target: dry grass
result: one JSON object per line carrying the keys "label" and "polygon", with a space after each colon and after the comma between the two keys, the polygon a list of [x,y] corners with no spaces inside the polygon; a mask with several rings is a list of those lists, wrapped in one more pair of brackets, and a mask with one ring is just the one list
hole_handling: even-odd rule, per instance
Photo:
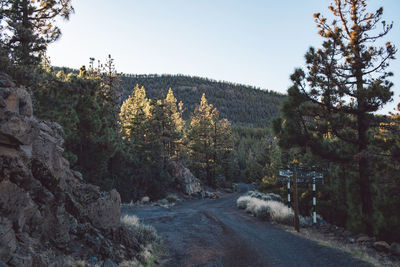
{"label": "dry grass", "polygon": [[246,212],[250,213],[257,217],[265,219],[270,219],[271,217],[271,212],[272,212],[267,202],[256,198],[250,198],[250,201],[248,201],[246,209],[245,208]]}
{"label": "dry grass", "polygon": [[[249,191],[248,195],[242,196],[238,198],[237,203],[237,207],[241,209],[245,209],[249,213],[250,213],[256,217],[273,221],[279,223],[289,225],[293,224],[294,216],[294,212],[292,208],[288,207],[283,203],[282,199],[279,195],[271,193],[264,194],[257,191]],[[313,225],[312,217],[307,217],[299,216],[300,225],[304,227],[311,226]],[[321,216],[317,215],[317,221],[323,221]]]}
{"label": "dry grass", "polygon": [[137,216],[133,215],[125,215],[121,217],[121,223],[128,227],[132,232],[137,241],[141,244],[141,250],[138,256],[138,260],[126,261],[122,262],[119,266],[123,267],[138,266],[157,266],[156,262],[159,256],[164,253],[164,249],[162,246],[161,238],[160,237],[153,226],[146,225],[142,224]]}
{"label": "dry grass", "polygon": [[127,226],[133,233],[135,237],[139,243],[145,245],[143,246],[152,245],[158,245],[162,242],[156,231],[154,227],[147,225],[141,224],[137,216],[133,215],[125,215],[121,217],[121,223]]}
{"label": "dry grass", "polygon": [[286,224],[290,224],[293,222],[294,214],[292,209],[286,206],[281,202],[273,200],[263,200],[255,197],[247,196],[242,196],[237,200],[237,204],[238,208],[245,209],[249,213],[259,218],[263,219],[267,219],[279,223]]}
{"label": "dry grass", "polygon": [[269,193],[265,194],[258,191],[249,191],[248,194],[251,197],[260,199],[266,201],[272,201],[283,202],[281,196],[273,193]]}
{"label": "dry grass", "polygon": [[251,200],[251,197],[249,196],[242,196],[238,198],[237,203],[237,207],[240,209],[246,209],[248,204]]}
{"label": "dry grass", "polygon": [[136,227],[139,226],[139,218],[137,216],[133,215],[125,215],[121,217],[121,223],[128,226],[132,227]]}
{"label": "dry grass", "polygon": [[276,222],[289,225],[293,223],[294,217],[294,213],[292,209],[286,206],[281,202],[273,201],[266,201],[266,202],[270,208],[271,212],[271,219]]}

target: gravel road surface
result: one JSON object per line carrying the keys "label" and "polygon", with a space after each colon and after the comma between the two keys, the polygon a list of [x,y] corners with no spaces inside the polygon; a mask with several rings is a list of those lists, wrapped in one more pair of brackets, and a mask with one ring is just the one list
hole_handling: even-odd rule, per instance
{"label": "gravel road surface", "polygon": [[366,263],[354,258],[349,254],[319,244],[304,238],[289,233],[276,226],[251,216],[243,211],[236,208],[236,200],[241,194],[230,194],[219,199],[213,200],[194,200],[181,203],[169,209],[157,206],[146,206],[123,209],[123,214],[133,214],[139,217],[141,221],[154,226],[167,244],[168,255],[162,261],[162,266],[264,266],[371,266]]}

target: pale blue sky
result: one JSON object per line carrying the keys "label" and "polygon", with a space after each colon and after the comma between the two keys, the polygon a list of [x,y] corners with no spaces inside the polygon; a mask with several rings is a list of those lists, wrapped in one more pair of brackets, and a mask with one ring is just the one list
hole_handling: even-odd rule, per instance
{"label": "pale blue sky", "polygon": [[[285,93],[290,84],[289,76],[295,68],[304,65],[304,55],[309,46],[318,47],[322,41],[318,34],[312,15],[317,11],[327,15],[331,12],[326,8],[331,0],[288,0],[282,1],[264,0],[104,0],[71,0],[76,12],[71,17],[69,22],[59,22],[63,35],[60,40],[50,45],[48,52],[53,65],[78,68],[82,65],[87,65],[90,57],[105,60],[109,53],[115,60],[117,71],[126,73],[147,74],[152,73],[183,74],[241,83]],[[385,20],[394,22],[394,28],[387,38],[400,48],[400,0],[370,0],[367,8],[372,11],[383,5]],[[391,109],[399,102],[400,86],[400,60],[396,59],[390,66],[395,75],[391,80],[396,84],[393,88],[396,96],[395,101],[385,108],[385,112]]]}

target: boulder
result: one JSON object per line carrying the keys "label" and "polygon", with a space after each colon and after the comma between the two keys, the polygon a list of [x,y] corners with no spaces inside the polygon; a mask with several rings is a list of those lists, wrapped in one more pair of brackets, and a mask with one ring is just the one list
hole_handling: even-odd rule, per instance
{"label": "boulder", "polygon": [[99,198],[95,201],[91,203],[87,206],[87,210],[90,221],[92,222],[94,226],[100,228],[104,228],[102,229],[113,227],[120,224],[120,211],[121,199],[119,193],[114,189],[108,193],[105,193]]}
{"label": "boulder", "polygon": [[30,145],[36,137],[39,131],[39,130],[33,119],[21,116],[17,114],[9,112],[6,112],[0,119],[0,144],[17,147],[20,145]]}
{"label": "boulder", "polygon": [[33,111],[31,98],[28,92],[24,88],[20,87],[0,87],[1,106],[3,108],[3,112],[7,111],[10,112],[31,118],[33,115]]}
{"label": "boulder", "polygon": [[[39,130],[32,116],[32,102],[28,93],[25,89],[13,86],[14,87],[0,87],[0,144],[11,146],[27,145],[31,144],[34,139],[37,135]],[[0,81],[6,85],[15,85],[12,81],[7,82],[6,80],[10,78],[6,75],[0,74]]]}
{"label": "boulder", "polygon": [[203,190],[201,185],[200,180],[193,175],[188,168],[186,168],[183,164],[178,161],[174,160],[170,160],[168,163],[168,171],[170,174],[174,179],[179,189],[181,189],[184,194],[190,195],[194,194],[199,193]]}
{"label": "boulder", "polygon": [[384,241],[376,241],[378,242],[374,242],[372,246],[378,251],[381,252],[388,252],[390,249],[390,247],[388,243]]}
{"label": "boulder", "polygon": [[[62,137],[59,134],[58,130],[59,125],[55,123],[50,123],[40,122],[40,131],[37,137],[34,141],[32,147],[32,156],[38,164],[43,165],[43,168],[49,171],[52,177],[55,177],[63,180],[56,183],[65,181],[66,176],[64,173],[66,168],[64,159],[62,155],[63,151],[62,145],[64,141]],[[45,175],[41,175],[42,177]]]}

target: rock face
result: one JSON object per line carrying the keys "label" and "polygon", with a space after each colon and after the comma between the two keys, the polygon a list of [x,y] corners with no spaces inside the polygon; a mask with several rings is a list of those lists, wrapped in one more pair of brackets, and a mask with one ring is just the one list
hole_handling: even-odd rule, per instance
{"label": "rock face", "polygon": [[110,259],[117,262],[136,256],[138,249],[137,241],[127,237],[121,238],[117,233],[130,234],[129,230],[120,225],[120,196],[117,191],[101,192],[98,186],[83,183],[81,174],[70,169],[68,161],[62,156],[63,134],[62,127],[56,123],[37,120],[33,115],[31,97],[24,88],[16,86],[7,75],[0,73],[0,261],[11,266],[68,266],[68,259],[88,259],[94,256],[100,259]]}
{"label": "rock face", "polygon": [[187,168],[181,163],[175,160],[170,160],[168,163],[168,170],[171,176],[174,178],[177,185],[182,191],[184,193],[188,195],[193,195],[191,194],[199,193],[203,190],[201,184],[200,185],[200,180],[193,175],[188,168]]}

